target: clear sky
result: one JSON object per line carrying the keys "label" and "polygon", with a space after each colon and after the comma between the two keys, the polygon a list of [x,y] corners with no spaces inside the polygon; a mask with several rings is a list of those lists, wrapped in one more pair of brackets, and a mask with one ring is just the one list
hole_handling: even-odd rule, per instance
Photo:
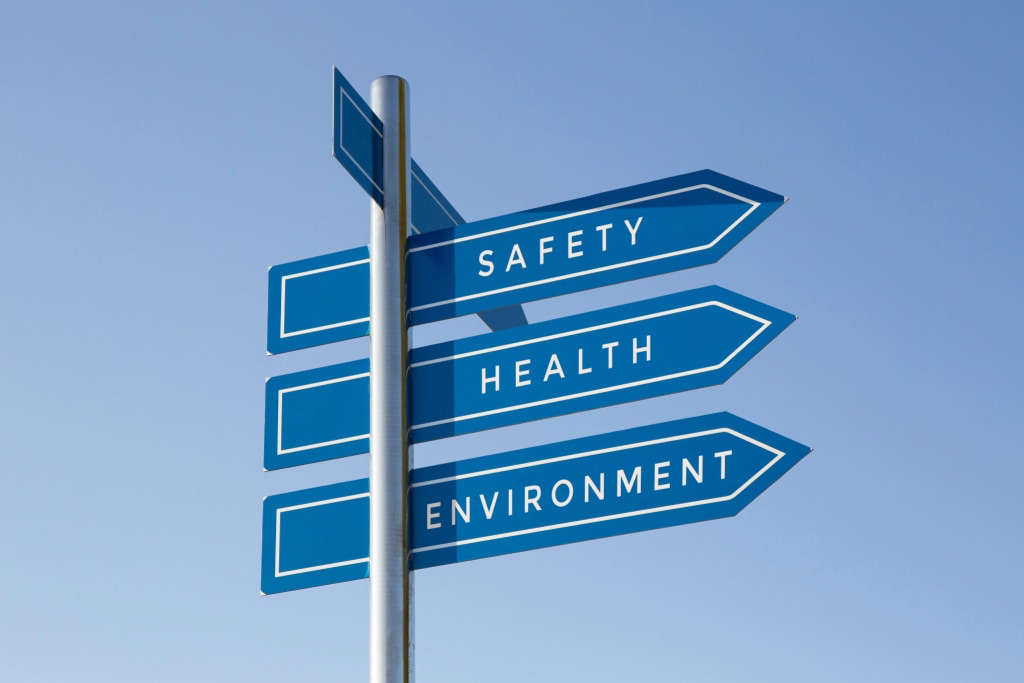
{"label": "clear sky", "polygon": [[[265,377],[366,356],[366,339],[268,358],[265,354],[267,266],[368,243],[369,199],[330,154],[333,64],[366,96],[375,77],[398,73],[411,83],[412,154],[468,220],[474,220],[709,167],[792,199],[716,265],[526,305],[535,322],[715,283],[796,314],[797,321],[725,385],[417,446],[417,466],[725,410],[814,447],[814,452],[735,518],[417,571],[416,678],[426,681],[1024,681],[1024,465],[1021,458],[1024,241],[1019,209],[1024,111],[1024,12],[1012,2],[561,2],[57,3],[5,2],[0,19],[0,679],[7,681],[366,681],[369,583],[362,581],[267,597],[259,596],[261,500],[267,495],[367,476],[365,455],[268,474],[262,471],[263,386]],[[483,333],[483,323],[471,316],[415,330],[415,345]]]}

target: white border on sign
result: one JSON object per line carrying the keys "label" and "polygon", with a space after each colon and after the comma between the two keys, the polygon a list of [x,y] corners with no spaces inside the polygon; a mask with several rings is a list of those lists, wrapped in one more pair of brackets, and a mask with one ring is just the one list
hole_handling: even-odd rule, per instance
{"label": "white border on sign", "polygon": [[355,261],[286,275],[281,277],[280,338],[283,339],[295,336],[361,323],[369,322],[369,316],[361,318],[349,320],[313,328],[307,328],[290,332],[285,332],[286,290],[287,281],[293,279],[370,263],[370,259],[366,258]]}
{"label": "white border on sign", "polygon": [[418,429],[473,419],[605,393],[717,370],[722,368],[766,330],[771,325],[771,321],[718,301],[709,301],[664,311],[547,336],[410,364],[410,368],[459,359],[585,333],[684,312],[710,306],[716,306],[758,322],[761,326],[721,362],[714,365],[612,386],[510,406],[410,426],[410,432]]}
{"label": "white border on sign", "polygon": [[762,204],[707,183],[642,197],[525,223],[409,249],[408,253],[428,250],[503,233],[555,222],[652,200],[700,189],[707,189],[749,204],[750,208],[720,234],[707,244],[582,271],[485,291],[409,308],[410,312],[479,298],[492,295],[579,277],[686,254],[712,248]]}
{"label": "white border on sign", "polygon": [[[348,150],[343,147],[343,116],[344,106],[340,102],[337,123],[338,148],[343,152],[369,181],[377,191],[383,194],[383,190],[376,182],[370,173],[365,170]],[[353,106],[366,121],[381,140],[383,140],[383,133],[375,126],[373,122],[362,110],[356,102],[342,86],[341,89],[341,94],[351,102]]]}
{"label": "white border on sign", "polygon": [[369,561],[368,557],[286,571],[282,572],[280,566],[281,514],[286,512],[342,502],[369,497],[369,492],[325,500],[280,508],[276,509],[275,532],[275,578],[352,565]]}
{"label": "white border on sign", "polygon": [[[451,221],[454,227],[464,222],[458,219],[449,212],[445,206],[431,190],[425,181],[412,169],[410,172],[414,182],[418,182],[421,187],[441,210]],[[410,220],[410,226],[414,233],[419,234],[423,232]]]}
{"label": "white border on sign", "polygon": [[630,449],[721,433],[730,434],[774,454],[775,457],[730,495],[610,515],[601,516],[510,532],[411,549],[411,554],[460,546],[590,524],[658,513],[732,500],[762,476],[783,457],[786,453],[729,428],[720,428],[704,431],[595,450],[532,462],[459,475],[413,484],[413,488],[483,476],[491,474],[588,457]]}
{"label": "white border on sign", "polygon": [[369,438],[369,433],[334,440],[284,449],[282,444],[283,424],[283,398],[284,394],[307,389],[369,377],[369,371],[347,376],[278,390],[277,403],[277,455],[284,455],[297,452]]}

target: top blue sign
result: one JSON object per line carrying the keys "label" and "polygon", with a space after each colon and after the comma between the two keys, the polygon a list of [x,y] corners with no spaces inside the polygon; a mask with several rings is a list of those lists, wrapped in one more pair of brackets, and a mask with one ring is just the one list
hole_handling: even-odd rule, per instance
{"label": "top blue sign", "polygon": [[410,324],[419,324],[684,269],[716,262],[786,201],[785,197],[709,170],[705,170],[411,237],[408,242],[408,268]]}
{"label": "top blue sign", "polygon": [[[379,206],[383,204],[382,156],[383,152],[383,123],[339,71],[334,69],[334,156]],[[412,184],[411,190],[412,226],[414,233],[424,233],[462,224],[466,222],[413,159],[411,166]]]}
{"label": "top blue sign", "polygon": [[[383,201],[383,124],[359,94],[338,70],[334,68],[334,156],[379,206]],[[463,225],[465,221],[413,158],[411,162],[411,227],[414,235]],[[301,336],[293,335],[291,339],[268,337],[268,351],[276,353],[359,336],[358,326],[350,324],[351,312],[346,309],[340,321],[332,319],[318,327],[315,334]],[[527,324],[524,312],[518,305],[478,311],[480,317],[493,331],[507,329]],[[332,314],[318,311],[313,316],[322,319]],[[368,309],[369,303],[356,302],[354,306]],[[282,312],[279,322],[283,327],[285,316]],[[271,277],[272,299],[275,280]],[[328,301],[327,308],[338,305]]]}

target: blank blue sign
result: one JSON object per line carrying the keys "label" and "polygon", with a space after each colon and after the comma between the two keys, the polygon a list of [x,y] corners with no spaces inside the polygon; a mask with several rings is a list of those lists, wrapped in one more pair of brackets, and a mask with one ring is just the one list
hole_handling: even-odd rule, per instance
{"label": "blank blue sign", "polygon": [[369,451],[369,359],[356,361],[267,379],[265,394],[264,466],[267,471],[365,453]]}
{"label": "blank blue sign", "polygon": [[369,333],[369,248],[362,247],[354,249],[275,266],[269,270],[267,351],[275,354],[363,336]]}
{"label": "blank blue sign", "polygon": [[[409,500],[410,565],[415,569],[732,516],[736,514],[810,452],[810,448],[725,412],[413,470],[411,474]],[[264,504],[262,591],[272,593],[362,578],[368,575],[368,480],[268,497]]]}

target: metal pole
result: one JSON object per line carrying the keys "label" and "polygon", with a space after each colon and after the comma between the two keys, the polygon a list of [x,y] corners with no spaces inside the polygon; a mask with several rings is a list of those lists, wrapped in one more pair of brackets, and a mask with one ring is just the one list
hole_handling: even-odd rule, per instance
{"label": "metal pole", "polygon": [[407,81],[395,76],[383,76],[372,82],[371,107],[383,123],[383,210],[371,201],[370,376],[370,683],[411,683],[411,586],[407,560],[407,485],[410,466],[406,424],[406,362],[408,347],[405,292],[405,242],[410,219],[410,157],[408,120],[409,102]]}

